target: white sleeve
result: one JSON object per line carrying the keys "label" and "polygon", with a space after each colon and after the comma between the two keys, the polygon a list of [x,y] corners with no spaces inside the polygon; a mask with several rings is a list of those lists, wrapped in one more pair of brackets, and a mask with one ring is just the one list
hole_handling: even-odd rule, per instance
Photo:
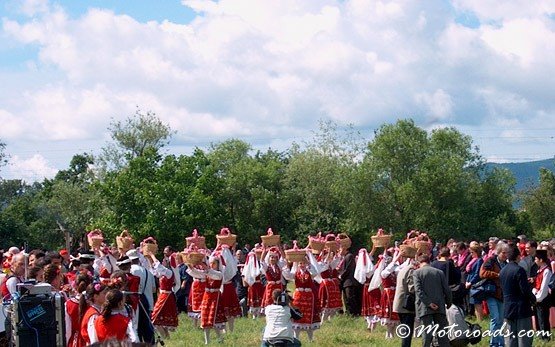
{"label": "white sleeve", "polygon": [[203,272],[197,269],[192,267],[188,267],[186,271],[186,272],[194,278],[199,279],[204,279],[206,278],[206,274]]}
{"label": "white sleeve", "polygon": [[330,268],[332,269],[336,269],[337,267],[340,263],[342,259],[340,258],[342,257],[335,257],[331,260],[330,264]]}
{"label": "white sleeve", "polygon": [[547,271],[544,271],[542,282],[540,288],[535,295],[536,295],[536,298],[537,302],[541,302],[546,298],[549,293],[549,289],[548,285],[550,281],[552,274],[550,270],[545,270]]}
{"label": "white sleeve", "polygon": [[169,269],[164,266],[158,261],[156,261],[153,265],[153,269],[152,273],[155,274],[153,275],[159,278],[163,276],[167,278],[171,278],[173,271]]}
{"label": "white sleeve", "polygon": [[94,325],[95,321],[98,316],[96,315],[94,315],[90,317],[88,322],[87,325],[87,330],[91,344],[97,342],[98,342],[98,338],[96,332],[95,326]]}
{"label": "white sleeve", "polygon": [[206,276],[212,279],[216,280],[220,280],[224,277],[223,276],[222,272],[211,269],[210,268],[206,274]]}
{"label": "white sleeve", "polygon": [[69,344],[69,341],[71,337],[72,327],[71,322],[71,318],[67,310],[67,301],[64,305],[65,315],[65,327],[66,335],[65,333],[66,340],[66,344]]}
{"label": "white sleeve", "polygon": [[134,343],[135,342],[140,342],[138,337],[133,326],[133,322],[131,318],[128,323],[127,330],[127,336],[130,341]]}
{"label": "white sleeve", "polygon": [[260,265],[262,269],[262,271],[265,273],[266,272],[268,268],[268,264],[264,261],[262,260],[260,261]]}
{"label": "white sleeve", "polygon": [[285,279],[289,281],[294,280],[295,276],[295,275],[287,266],[283,266],[282,269],[282,275]]}
{"label": "white sleeve", "polygon": [[10,294],[12,294],[16,293],[17,289],[17,285],[18,281],[16,277],[10,277],[6,282],[6,286]]}
{"label": "white sleeve", "polygon": [[380,274],[383,279],[387,278],[390,275],[395,271],[395,266],[396,266],[395,262],[392,261],[384,270],[382,270]]}

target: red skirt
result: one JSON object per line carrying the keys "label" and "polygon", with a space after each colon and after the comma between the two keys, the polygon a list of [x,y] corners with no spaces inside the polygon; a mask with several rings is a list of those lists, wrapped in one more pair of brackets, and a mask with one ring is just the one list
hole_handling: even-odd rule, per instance
{"label": "red skirt", "polygon": [[202,301],[200,318],[201,324],[201,328],[215,328],[219,329],[225,327],[226,318],[223,309],[222,296],[218,290],[214,292],[209,292],[205,291]]}
{"label": "red skirt", "polygon": [[320,324],[320,316],[321,312],[317,298],[313,290],[305,291],[305,288],[300,288],[301,290],[297,289],[294,294],[293,301],[293,306],[296,308],[302,313],[302,317],[298,320],[293,320],[293,329],[314,329],[319,328]]}
{"label": "red skirt", "polygon": [[223,306],[225,317],[229,318],[232,317],[241,317],[242,313],[241,309],[235,288],[232,282],[224,284],[224,287],[222,295],[221,300]]}
{"label": "red skirt", "polygon": [[174,327],[178,327],[178,315],[175,294],[172,292],[169,293],[165,292],[161,292],[155,304],[154,308],[152,312],[151,318],[153,325],[157,326]]}
{"label": "red skirt", "polygon": [[203,297],[205,292],[206,282],[204,281],[200,281],[194,280],[189,294],[188,307],[188,314],[189,316],[198,318],[199,313],[200,314]]}
{"label": "red skirt", "polygon": [[262,307],[265,307],[274,303],[273,302],[272,294],[274,290],[278,289],[281,291],[283,290],[283,286],[280,281],[279,283],[267,283],[264,290],[263,298],[262,303]]}
{"label": "red skirt", "polygon": [[324,279],[320,284],[318,293],[320,304],[322,309],[339,309],[343,307],[339,286],[335,280],[331,279]]}
{"label": "red skirt", "polygon": [[363,287],[362,298],[362,306],[361,315],[366,317],[370,317],[381,314],[381,292],[379,288],[375,289],[368,293],[369,284],[365,283]]}
{"label": "red skirt", "polygon": [[394,321],[398,321],[399,317],[397,313],[393,312],[393,302],[395,294],[395,289],[387,288],[383,290],[381,297],[381,312],[380,317]]}
{"label": "red skirt", "polygon": [[264,287],[261,282],[256,282],[252,284],[254,285],[248,287],[248,306],[251,308],[261,308],[264,292]]}

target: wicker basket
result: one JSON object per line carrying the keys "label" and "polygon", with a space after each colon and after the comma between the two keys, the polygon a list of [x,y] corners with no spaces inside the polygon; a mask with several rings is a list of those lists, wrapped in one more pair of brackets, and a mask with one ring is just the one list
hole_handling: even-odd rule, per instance
{"label": "wicker basket", "polygon": [[375,235],[371,237],[372,242],[374,246],[379,247],[387,248],[389,246],[391,239],[392,236],[390,235]]}
{"label": "wicker basket", "polygon": [[124,253],[132,248],[134,241],[130,234],[127,230],[125,230],[118,236],[116,236],[116,242],[118,250],[122,253]]}
{"label": "wicker basket", "polygon": [[152,238],[148,238],[148,239],[143,240],[143,243],[142,248],[143,254],[156,254],[158,251],[158,245],[156,241]]}
{"label": "wicker basket", "polygon": [[285,254],[287,261],[292,262],[301,262],[306,261],[306,251],[304,250],[295,250],[291,249],[285,251]]}
{"label": "wicker basket", "polygon": [[309,237],[309,241],[308,246],[310,248],[314,254],[318,254],[322,251],[326,244],[327,243],[319,238],[313,237]]}
{"label": "wicker basket", "polygon": [[327,248],[332,252],[336,252],[339,248],[339,242],[334,240],[335,241],[326,241],[325,246]]}
{"label": "wicker basket", "polygon": [[186,238],[186,248],[188,248],[192,245],[194,245],[198,248],[206,249],[205,237],[203,236],[194,236],[196,235],[189,237]]}
{"label": "wicker basket", "polygon": [[418,252],[429,252],[431,249],[431,245],[429,241],[416,241],[414,242],[413,243],[413,247],[417,249]]}
{"label": "wicker basket", "polygon": [[352,243],[351,239],[349,238],[347,234],[343,233],[339,233],[337,237],[338,237],[341,248],[346,249],[350,248]]}
{"label": "wicker basket", "polygon": [[88,243],[92,249],[96,249],[100,247],[102,244],[104,240],[102,233],[100,230],[93,230],[87,234]]}
{"label": "wicker basket", "polygon": [[417,253],[417,249],[411,246],[406,244],[401,244],[400,247],[401,256],[405,257],[406,258],[414,258]]}
{"label": "wicker basket", "polygon": [[220,232],[220,234],[216,235],[218,245],[229,245],[227,246],[232,247],[236,244],[237,235],[231,233],[231,231],[227,228],[222,228]]}
{"label": "wicker basket", "polygon": [[267,247],[276,246],[279,244],[280,240],[280,235],[263,235],[261,236],[262,244]]}
{"label": "wicker basket", "polygon": [[218,245],[227,245],[231,247],[236,243],[236,241],[237,235],[233,234],[230,234],[226,235],[216,235],[218,243]]}
{"label": "wicker basket", "polygon": [[205,256],[203,253],[193,251],[191,252],[185,252],[181,253],[182,258],[184,263],[190,265],[194,266],[200,264],[204,262]]}

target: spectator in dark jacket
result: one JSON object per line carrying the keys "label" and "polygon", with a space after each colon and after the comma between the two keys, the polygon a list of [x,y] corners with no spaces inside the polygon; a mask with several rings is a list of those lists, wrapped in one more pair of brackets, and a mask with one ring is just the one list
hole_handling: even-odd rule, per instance
{"label": "spectator in dark jacket", "polygon": [[517,264],[520,252],[516,245],[511,247],[508,252],[508,264],[499,272],[499,277],[503,294],[504,303],[504,312],[503,314],[509,329],[508,346],[512,347],[514,346],[525,347],[532,346],[533,337],[527,335],[519,336],[518,332],[523,332],[532,331],[532,318],[533,313],[531,307],[535,303],[536,299],[530,288],[525,270]]}
{"label": "spectator in dark jacket", "polygon": [[432,262],[431,266],[442,271],[447,278],[448,284],[453,291],[452,294],[453,304],[454,304],[462,308],[463,304],[464,294],[464,289],[461,285],[461,273],[459,269],[455,264],[450,258],[450,249],[447,247],[442,247],[440,250],[438,259]]}
{"label": "spectator in dark jacket", "polygon": [[180,287],[176,293],[176,301],[178,312],[187,312],[188,300],[193,280],[192,276],[191,276],[186,272],[187,268],[187,264],[181,263],[178,268],[179,271],[181,284]]}
{"label": "spectator in dark jacket", "polygon": [[346,310],[348,313],[354,316],[359,316],[361,312],[361,285],[354,277],[354,273],[356,265],[356,260],[354,255],[350,252],[350,248],[342,249],[341,247],[340,252],[345,257],[339,269],[339,274],[340,284],[343,295],[343,300],[345,304]]}

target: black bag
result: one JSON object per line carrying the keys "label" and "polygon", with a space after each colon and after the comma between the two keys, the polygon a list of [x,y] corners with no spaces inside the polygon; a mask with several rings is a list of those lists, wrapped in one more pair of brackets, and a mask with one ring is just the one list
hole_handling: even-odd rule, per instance
{"label": "black bag", "polygon": [[470,296],[476,300],[485,300],[486,298],[494,296],[496,292],[496,286],[491,280],[487,279],[483,279],[478,282],[472,285],[470,292]]}
{"label": "black bag", "polygon": [[473,345],[477,344],[481,341],[482,337],[482,333],[480,325],[471,323],[467,321],[466,322],[469,328],[468,339],[469,343]]}
{"label": "black bag", "polygon": [[301,319],[303,316],[303,314],[295,308],[291,306],[290,305],[290,309],[291,317],[292,319],[297,320]]}
{"label": "black bag", "polygon": [[404,298],[404,300],[402,308],[409,311],[414,312],[415,312],[416,307],[415,306],[415,294],[413,293],[407,293]]}

